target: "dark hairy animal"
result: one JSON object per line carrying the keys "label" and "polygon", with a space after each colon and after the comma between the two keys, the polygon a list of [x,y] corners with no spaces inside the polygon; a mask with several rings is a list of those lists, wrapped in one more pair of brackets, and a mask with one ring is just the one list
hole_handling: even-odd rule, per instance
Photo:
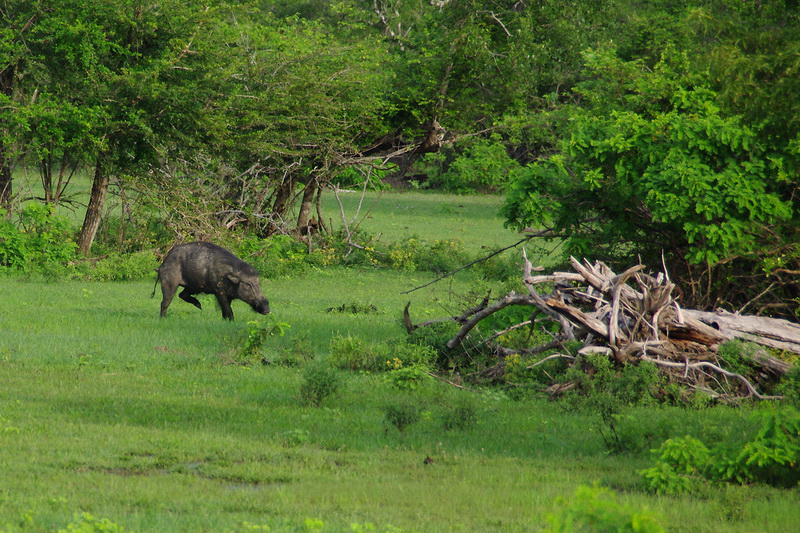
{"label": "dark hairy animal", "polygon": [[263,294],[257,272],[252,266],[224,248],[207,242],[198,241],[174,246],[167,255],[157,271],[156,285],[161,282],[162,289],[161,316],[166,316],[166,311],[179,287],[184,287],[178,297],[202,310],[201,303],[193,296],[200,293],[216,295],[224,319],[233,320],[234,316],[231,307],[232,299],[239,299],[247,303],[258,313],[266,314],[270,312],[269,303]]}

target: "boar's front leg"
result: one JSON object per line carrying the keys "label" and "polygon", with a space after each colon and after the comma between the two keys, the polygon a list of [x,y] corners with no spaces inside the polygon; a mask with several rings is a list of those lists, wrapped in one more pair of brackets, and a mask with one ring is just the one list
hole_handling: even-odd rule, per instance
{"label": "boar's front leg", "polygon": [[222,292],[216,292],[216,296],[222,312],[223,319],[234,320],[234,316],[233,313],[228,295]]}

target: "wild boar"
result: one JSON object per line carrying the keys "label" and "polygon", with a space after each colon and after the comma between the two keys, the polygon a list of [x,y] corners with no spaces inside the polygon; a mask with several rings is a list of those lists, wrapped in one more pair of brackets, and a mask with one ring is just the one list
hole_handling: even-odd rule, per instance
{"label": "wild boar", "polygon": [[234,316],[231,307],[231,301],[237,298],[247,303],[258,313],[268,314],[270,309],[268,300],[264,297],[256,270],[249,264],[222,247],[206,242],[197,242],[173,246],[157,271],[156,285],[161,282],[162,289],[161,316],[164,317],[178,287],[185,287],[178,297],[202,310],[201,303],[193,296],[200,293],[216,295],[224,319],[233,320]]}

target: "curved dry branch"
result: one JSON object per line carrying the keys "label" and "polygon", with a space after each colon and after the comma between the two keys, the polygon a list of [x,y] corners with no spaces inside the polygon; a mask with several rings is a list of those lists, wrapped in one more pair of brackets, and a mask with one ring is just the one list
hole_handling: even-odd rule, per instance
{"label": "curved dry branch", "polygon": [[462,326],[458,332],[451,340],[446,343],[447,348],[452,349],[460,345],[463,340],[466,336],[480,321],[494,313],[506,307],[513,305],[536,305],[535,300],[529,296],[517,295],[512,292],[500,300],[476,313],[465,323]]}
{"label": "curved dry branch", "polygon": [[676,368],[695,369],[708,368],[719,374],[728,377],[737,379],[744,384],[751,395],[761,400],[783,399],[783,396],[763,395],[758,392],[748,379],[741,375],[733,372],[728,371],[712,363],[703,361],[691,363],[687,362],[681,363],[661,360],[649,357],[641,354],[640,358],[645,361],[648,361],[660,366]]}

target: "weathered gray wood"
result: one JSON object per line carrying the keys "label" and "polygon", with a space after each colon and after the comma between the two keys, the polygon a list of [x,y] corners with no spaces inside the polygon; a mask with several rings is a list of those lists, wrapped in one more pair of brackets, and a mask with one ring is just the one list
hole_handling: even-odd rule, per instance
{"label": "weathered gray wood", "polygon": [[766,346],[795,353],[800,353],[800,325],[781,319],[736,314],[723,311],[711,312],[706,312],[694,310],[683,310],[684,315],[690,319],[694,319],[714,328],[727,339],[745,339]]}

